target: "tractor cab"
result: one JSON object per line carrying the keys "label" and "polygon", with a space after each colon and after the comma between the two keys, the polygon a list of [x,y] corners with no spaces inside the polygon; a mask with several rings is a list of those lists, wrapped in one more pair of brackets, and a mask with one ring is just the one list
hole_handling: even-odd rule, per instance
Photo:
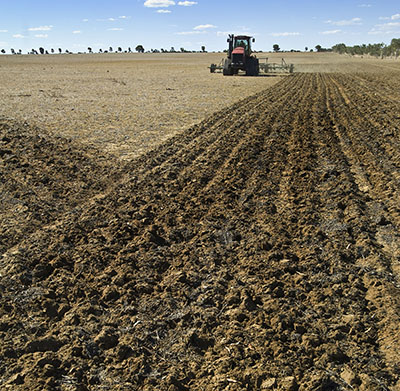
{"label": "tractor cab", "polygon": [[240,36],[235,36],[232,34],[233,35],[229,35],[229,37],[227,40],[228,44],[229,42],[228,58],[232,58],[232,54],[242,54],[247,57],[251,56],[252,51],[251,50],[251,42],[255,42],[255,39],[249,36],[242,35]]}
{"label": "tractor cab", "polygon": [[254,38],[252,38],[248,36],[238,36],[234,37],[233,49],[242,48],[244,49],[244,53],[246,56],[250,56],[251,54],[251,39],[254,43]]}

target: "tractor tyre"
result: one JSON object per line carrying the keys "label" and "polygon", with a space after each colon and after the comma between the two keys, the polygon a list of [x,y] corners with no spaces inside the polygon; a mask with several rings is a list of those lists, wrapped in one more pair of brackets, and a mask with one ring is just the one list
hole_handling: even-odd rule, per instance
{"label": "tractor tyre", "polygon": [[226,76],[232,76],[234,74],[232,69],[229,68],[227,69],[224,68],[223,71],[223,75]]}
{"label": "tractor tyre", "polygon": [[234,70],[232,66],[231,65],[231,61],[228,59],[226,59],[224,64],[223,71],[223,75],[226,76],[232,76],[234,74]]}
{"label": "tractor tyre", "polygon": [[258,59],[254,58],[250,58],[252,59],[249,59],[246,68],[246,76],[258,76],[259,72],[259,63]]}

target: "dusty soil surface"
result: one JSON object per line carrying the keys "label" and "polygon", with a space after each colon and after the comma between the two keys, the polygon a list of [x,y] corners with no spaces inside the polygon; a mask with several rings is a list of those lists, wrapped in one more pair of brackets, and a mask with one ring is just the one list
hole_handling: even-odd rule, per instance
{"label": "dusty soil surface", "polygon": [[215,114],[133,161],[125,162],[38,128],[4,120],[0,127],[2,220],[0,272],[0,388],[7,390],[322,390],[400,390],[400,206],[400,105],[399,72],[392,68],[380,73],[304,73],[281,79],[280,83]]}
{"label": "dusty soil surface", "polygon": [[131,159],[156,146],[175,134],[200,121],[208,115],[272,85],[278,81],[278,77],[250,78],[241,77],[224,78],[220,75],[211,76],[207,68],[212,63],[219,62],[224,54],[98,54],[90,55],[8,56],[0,56],[0,117],[11,118],[43,128],[55,135],[73,138],[124,159]]}
{"label": "dusty soil surface", "polygon": [[[114,54],[27,56],[0,56],[0,118],[12,119],[45,129],[53,135],[76,139],[80,142],[129,161],[165,141],[170,137],[199,122],[216,111],[229,106],[278,82],[281,78],[272,76],[255,78],[243,77],[227,78],[219,74],[211,75],[206,68],[212,63],[217,63],[226,55],[221,53],[187,54]],[[328,53],[256,53],[260,59],[268,57],[269,62],[280,62],[283,56],[288,63],[295,63],[295,70],[302,72],[354,72],[355,70],[373,72],[400,68],[400,61],[386,61],[371,59],[351,58]]]}
{"label": "dusty soil surface", "polygon": [[74,209],[78,211],[81,203],[101,193],[107,185],[107,178],[111,176],[114,182],[118,177],[118,166],[110,156],[104,156],[100,151],[77,144],[70,140],[60,137],[51,137],[44,131],[38,128],[32,128],[27,124],[21,124],[0,122],[0,180],[1,184],[0,203],[1,214],[0,237],[0,252],[2,253],[28,235],[63,216],[67,212]]}

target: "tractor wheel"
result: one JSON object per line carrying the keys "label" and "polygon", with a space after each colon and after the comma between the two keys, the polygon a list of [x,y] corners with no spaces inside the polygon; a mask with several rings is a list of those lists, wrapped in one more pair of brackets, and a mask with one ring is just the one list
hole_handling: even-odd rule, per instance
{"label": "tractor wheel", "polygon": [[226,59],[224,64],[223,71],[223,75],[226,76],[232,76],[234,74],[234,70],[232,66],[231,65],[231,61],[228,59]]}
{"label": "tractor wheel", "polygon": [[258,76],[259,72],[259,63],[258,59],[254,58],[250,58],[248,62],[246,68],[246,76]]}
{"label": "tractor wheel", "polygon": [[259,60],[257,59],[255,59],[255,72],[254,76],[258,76],[259,74]]}
{"label": "tractor wheel", "polygon": [[223,75],[226,76],[232,76],[234,74],[232,69],[231,68],[225,69],[224,67],[223,71]]}

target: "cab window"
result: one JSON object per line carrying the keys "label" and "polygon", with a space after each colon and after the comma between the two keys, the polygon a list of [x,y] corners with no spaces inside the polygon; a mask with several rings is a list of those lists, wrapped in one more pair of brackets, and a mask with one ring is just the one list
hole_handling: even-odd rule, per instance
{"label": "cab window", "polygon": [[236,42],[235,48],[237,47],[241,47],[245,48],[246,52],[248,48],[248,44],[247,40],[243,40],[239,39]]}

